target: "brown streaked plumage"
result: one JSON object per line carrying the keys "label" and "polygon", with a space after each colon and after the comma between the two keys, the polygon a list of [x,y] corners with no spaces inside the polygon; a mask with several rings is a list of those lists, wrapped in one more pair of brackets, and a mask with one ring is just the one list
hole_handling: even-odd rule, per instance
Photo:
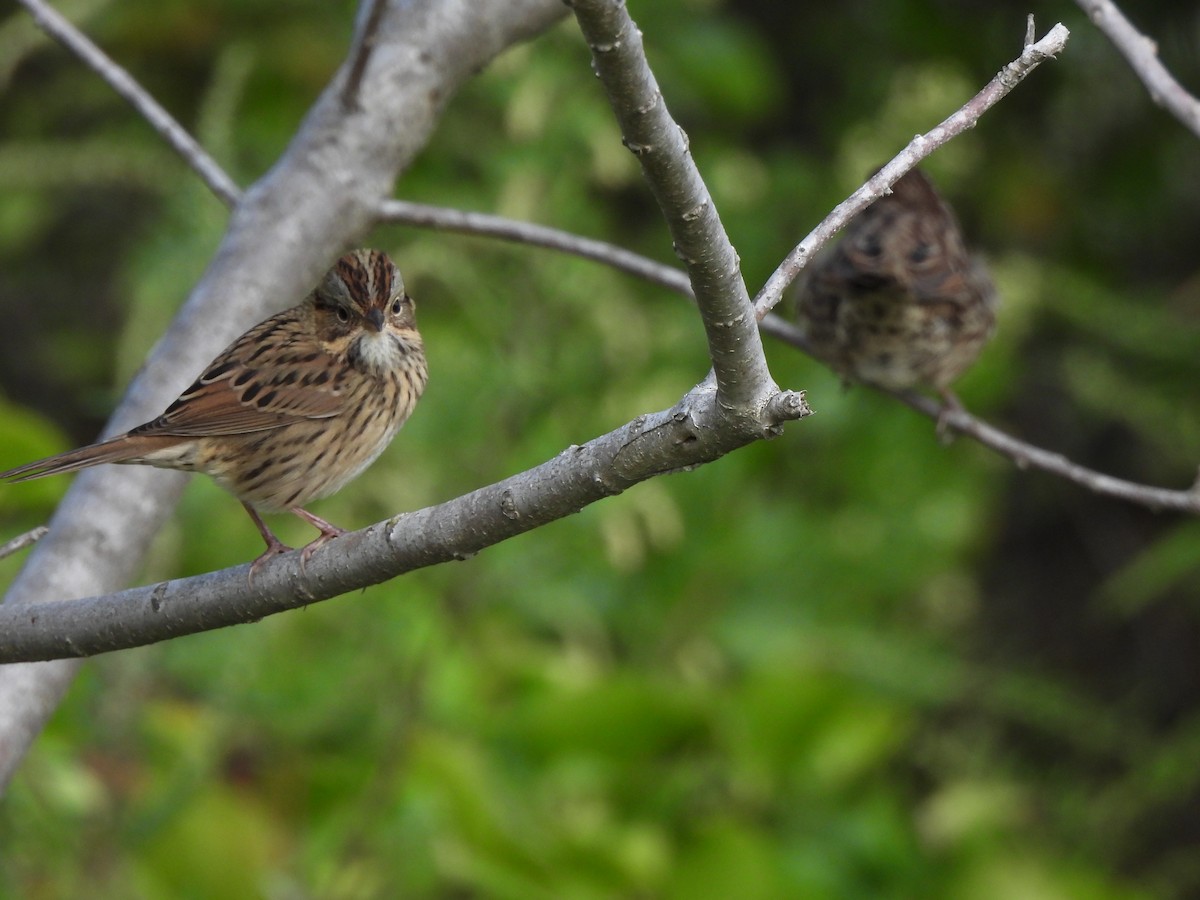
{"label": "brown streaked plumage", "polygon": [[948,402],[958,405],[948,387],[974,362],[995,328],[996,291],[982,262],[970,256],[955,215],[923,173],[914,168],[893,185],[892,193],[879,198],[848,225],[841,240],[811,264],[797,290],[796,315],[813,351],[845,379],[896,389],[924,386],[937,390]]}
{"label": "brown streaked plumage", "polygon": [[114,438],[0,473],[2,479],[23,481],[106,463],[139,464],[206,474],[241,500],[268,545],[251,572],[267,558],[288,549],[264,524],[257,511],[290,511],[316,526],[322,534],[305,548],[301,559],[343,531],[306,511],[302,505],[335,492],[376,460],[411,414],[427,383],[428,368],[411,301],[398,270],[385,253],[359,249],[340,258],[305,301],[256,325],[223,351],[188,389],[157,418]]}

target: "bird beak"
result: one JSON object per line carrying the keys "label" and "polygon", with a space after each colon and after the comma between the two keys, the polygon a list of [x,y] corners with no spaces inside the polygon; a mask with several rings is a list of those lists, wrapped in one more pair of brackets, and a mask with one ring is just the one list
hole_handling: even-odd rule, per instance
{"label": "bird beak", "polygon": [[378,308],[372,308],[367,314],[366,318],[373,326],[377,332],[382,332],[384,325],[384,314],[382,310]]}

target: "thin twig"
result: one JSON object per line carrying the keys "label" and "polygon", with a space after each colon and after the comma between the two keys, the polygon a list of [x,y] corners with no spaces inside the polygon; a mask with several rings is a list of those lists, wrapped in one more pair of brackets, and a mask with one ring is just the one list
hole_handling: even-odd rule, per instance
{"label": "thin twig", "polygon": [[[1010,459],[1021,469],[1033,468],[1042,470],[1084,487],[1098,494],[1133,502],[1156,511],[1169,510],[1195,515],[1200,514],[1200,491],[1195,487],[1188,490],[1176,490],[1153,487],[1113,477],[1075,463],[1066,457],[1022,441],[975,417],[961,408],[948,407],[928,396],[912,391],[897,391],[871,386],[950,429],[973,438],[981,444]],[[802,334],[795,326],[771,315],[761,323],[764,332],[807,353],[811,352]]]}
{"label": "thin twig", "polygon": [[661,286],[691,298],[693,294],[687,274],[678,268],[660,263],[610,243],[581,236],[555,228],[518,221],[498,216],[400,200],[386,200],[380,206],[380,221],[472,235],[491,237],[517,243],[551,249],[597,262]]}
{"label": "thin twig", "polygon": [[240,189],[216,162],[167,111],[126,72],[86,36],[42,0],[18,0],[28,11],[40,28],[76,55],[124,98],[185,161],[226,206],[234,206],[241,195]]}
{"label": "thin twig", "polygon": [[1158,58],[1156,42],[1137,30],[1116,5],[1108,0],[1076,0],[1078,6],[1087,14],[1094,25],[1104,33],[1123,56],[1146,87],[1153,101],[1167,110],[1196,135],[1200,137],[1200,102],[1175,79]]}
{"label": "thin twig", "polygon": [[32,545],[48,533],[48,528],[44,526],[39,526],[0,545],[0,559],[10,556]]}
{"label": "thin twig", "polygon": [[774,390],[737,255],[723,226],[713,200],[690,152],[687,136],[671,116],[645,55],[641,33],[630,17],[623,0],[568,0],[590,49],[594,69],[604,87],[627,148],[636,155],[668,227],[675,251],[687,270],[708,341],[708,348],[721,405],[736,417],[750,422]]}
{"label": "thin twig", "polygon": [[377,34],[387,0],[363,0],[365,10],[360,8],[361,23],[350,52],[351,65],[341,93],[342,106],[347,112],[361,110],[358,97],[362,79],[368,62],[375,45]]}
{"label": "thin twig", "polygon": [[892,184],[931,153],[957,135],[975,126],[980,116],[1007,94],[1037,66],[1061,52],[1069,36],[1068,28],[1057,23],[1039,42],[1026,44],[1020,56],[1002,69],[984,89],[930,132],[916,137],[897,155],[848,198],[840,204],[803,240],[787,256],[757,294],[754,301],[756,315],[760,319],[780,301],[784,292],[812,256],[855,216],[890,189]]}

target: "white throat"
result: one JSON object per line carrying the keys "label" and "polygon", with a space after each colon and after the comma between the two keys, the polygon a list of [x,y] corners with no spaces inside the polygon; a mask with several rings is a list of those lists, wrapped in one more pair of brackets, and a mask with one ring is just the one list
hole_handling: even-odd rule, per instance
{"label": "white throat", "polygon": [[357,344],[357,361],[361,368],[378,375],[395,369],[400,366],[403,354],[400,342],[386,330],[381,332],[368,331],[359,338]]}

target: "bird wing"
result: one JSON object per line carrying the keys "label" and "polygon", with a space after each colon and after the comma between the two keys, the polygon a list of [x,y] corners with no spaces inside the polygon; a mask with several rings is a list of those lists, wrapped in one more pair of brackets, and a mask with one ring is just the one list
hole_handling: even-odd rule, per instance
{"label": "bird wing", "polygon": [[340,375],[345,364],[326,352],[312,336],[303,332],[298,310],[288,310],[254,327],[218,356],[192,385],[157,418],[133,430],[130,434],[194,436],[227,435],[276,429],[299,419],[325,419],[342,413],[346,400]]}

